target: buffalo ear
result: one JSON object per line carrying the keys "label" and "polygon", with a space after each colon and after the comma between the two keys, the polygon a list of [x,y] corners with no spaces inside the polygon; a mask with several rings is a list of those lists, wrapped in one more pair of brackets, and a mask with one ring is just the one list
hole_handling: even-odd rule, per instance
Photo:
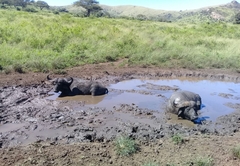
{"label": "buffalo ear", "polygon": [[55,85],[58,80],[58,78],[53,79],[48,76],[50,75],[47,75],[47,80],[49,80],[45,83],[50,84],[51,84]]}

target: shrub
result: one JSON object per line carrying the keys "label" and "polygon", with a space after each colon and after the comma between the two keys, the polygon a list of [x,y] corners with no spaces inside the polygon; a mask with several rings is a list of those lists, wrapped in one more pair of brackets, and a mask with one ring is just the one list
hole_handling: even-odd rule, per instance
{"label": "shrub", "polygon": [[213,166],[214,165],[213,160],[211,157],[198,157],[200,158],[196,158],[195,161],[193,161],[187,164],[190,164],[188,165],[201,166]]}
{"label": "shrub", "polygon": [[124,156],[127,156],[132,154],[136,152],[137,150],[137,146],[135,142],[135,141],[130,138],[124,136],[120,136],[122,137],[117,138],[115,142],[117,154]]}
{"label": "shrub", "polygon": [[236,14],[235,17],[235,22],[236,24],[240,24],[240,12]]}
{"label": "shrub", "polygon": [[181,135],[177,134],[176,134],[172,137],[172,142],[173,140],[174,144],[180,144],[184,142],[184,140]]}
{"label": "shrub", "polygon": [[154,162],[148,162],[142,165],[143,166],[160,166],[158,163]]}
{"label": "shrub", "polygon": [[4,72],[5,74],[9,74],[12,73],[13,69],[12,66],[8,66],[4,68]]}
{"label": "shrub", "polygon": [[232,151],[233,155],[238,158],[240,159],[240,145],[237,146],[232,149]]}
{"label": "shrub", "polygon": [[59,11],[53,11],[53,13],[58,15],[59,13]]}
{"label": "shrub", "polygon": [[22,73],[24,73],[24,70],[22,65],[20,64],[14,64],[13,68],[15,72]]}
{"label": "shrub", "polygon": [[26,7],[24,10],[24,11],[29,12],[33,12],[34,13],[38,12],[35,8],[31,7]]}

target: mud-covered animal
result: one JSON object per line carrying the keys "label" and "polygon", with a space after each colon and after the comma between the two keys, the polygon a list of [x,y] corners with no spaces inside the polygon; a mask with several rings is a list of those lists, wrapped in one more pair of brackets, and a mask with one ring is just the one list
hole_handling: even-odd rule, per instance
{"label": "mud-covered animal", "polygon": [[198,111],[200,110],[201,106],[202,103],[201,98],[199,95],[189,91],[176,91],[178,92],[174,92],[170,98],[169,98],[167,106],[167,111],[178,115],[178,117],[180,117],[184,119],[192,120],[192,121],[198,118]]}
{"label": "mud-covered animal", "polygon": [[69,96],[82,95],[91,95],[96,96],[103,95],[108,93],[108,89],[102,85],[98,82],[94,81],[81,81],[77,79],[71,78],[73,77],[67,78],[59,78],[51,79],[48,74],[47,79],[47,80],[51,82],[54,86],[55,84],[54,92],[58,92],[61,91],[61,93],[59,97]]}

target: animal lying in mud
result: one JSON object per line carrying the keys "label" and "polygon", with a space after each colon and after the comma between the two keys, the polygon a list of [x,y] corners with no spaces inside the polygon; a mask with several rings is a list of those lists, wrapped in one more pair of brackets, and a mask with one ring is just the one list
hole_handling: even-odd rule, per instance
{"label": "animal lying in mud", "polygon": [[167,105],[167,111],[178,115],[178,117],[179,117],[193,121],[198,118],[198,111],[200,110],[201,106],[202,103],[201,98],[199,95],[189,91],[178,91],[174,93],[173,93],[171,97],[169,99]]}
{"label": "animal lying in mud", "polygon": [[59,97],[69,96],[82,95],[89,95],[96,96],[103,95],[108,93],[108,89],[102,85],[98,82],[94,81],[81,81],[77,79],[71,78],[73,77],[67,78],[59,78],[51,79],[48,74],[47,79],[47,80],[51,82],[54,86],[55,84],[54,92],[58,92],[60,91],[61,93]]}

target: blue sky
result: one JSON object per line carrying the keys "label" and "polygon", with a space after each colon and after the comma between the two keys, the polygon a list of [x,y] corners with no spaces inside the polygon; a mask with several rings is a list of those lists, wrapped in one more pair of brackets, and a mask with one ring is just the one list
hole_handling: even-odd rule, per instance
{"label": "blue sky", "polygon": [[[231,0],[98,0],[100,3],[101,4],[112,6],[125,5],[131,5],[142,6],[156,9],[171,10],[182,10],[197,9],[203,7],[218,5],[225,4],[231,2]],[[77,0],[44,0],[51,6],[57,6],[70,5]]]}

